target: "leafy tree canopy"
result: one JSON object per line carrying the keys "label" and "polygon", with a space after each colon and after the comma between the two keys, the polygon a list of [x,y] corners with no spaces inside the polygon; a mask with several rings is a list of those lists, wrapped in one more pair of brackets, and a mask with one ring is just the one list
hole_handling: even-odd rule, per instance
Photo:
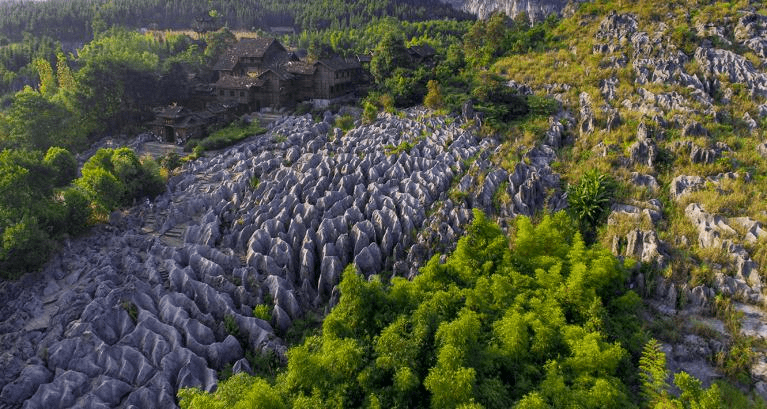
{"label": "leafy tree canopy", "polygon": [[627,322],[636,321],[637,304],[631,309],[615,308],[633,295],[620,285],[626,274],[620,264],[604,250],[587,247],[565,213],[546,216],[536,227],[527,218],[519,217],[515,234],[510,240],[478,210],[466,236],[459,240],[456,250],[443,265],[436,255],[413,281],[395,277],[389,284],[374,276],[365,279],[351,266],[344,271],[340,285],[341,300],[324,321],[321,336],[309,337],[304,343],[289,349],[287,368],[272,382],[240,375],[222,383],[217,393],[209,394],[190,388],[179,393],[182,408],[255,407],[341,407],[528,408],[539,407],[632,408],[636,400],[629,388],[625,368],[632,368],[632,353],[616,338],[621,331],[639,331],[634,327],[617,324],[619,315]]}

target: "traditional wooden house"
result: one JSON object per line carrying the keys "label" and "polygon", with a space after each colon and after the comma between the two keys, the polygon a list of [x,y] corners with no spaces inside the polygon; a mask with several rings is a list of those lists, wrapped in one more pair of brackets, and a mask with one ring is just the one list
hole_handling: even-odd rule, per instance
{"label": "traditional wooden house", "polygon": [[273,38],[242,39],[228,51],[214,67],[220,78],[214,85],[214,92],[219,101],[235,102],[240,105],[242,110],[257,110],[267,107],[291,107],[302,101],[313,100],[326,104],[333,100],[354,93],[356,84],[363,78],[361,65],[356,59],[345,60],[338,57],[316,61],[300,60],[296,54],[286,49]]}
{"label": "traditional wooden house", "polygon": [[205,109],[194,111],[176,104],[155,109],[155,119],[148,124],[152,132],[160,142],[183,144],[190,138],[204,137],[211,125],[228,123],[233,119],[231,113],[233,106],[217,103],[208,103]]}
{"label": "traditional wooden house", "polygon": [[199,115],[181,106],[175,104],[170,106],[158,109],[155,112],[156,116],[155,120],[149,123],[153,133],[162,142],[176,143],[180,144],[193,137],[197,137],[202,135],[204,126],[207,125],[206,121]]}
{"label": "traditional wooden house", "polygon": [[343,59],[339,57],[329,59],[318,60],[315,64],[316,70],[314,74],[314,99],[333,100],[353,92],[357,83],[362,76],[362,71],[360,63],[353,59]]}
{"label": "traditional wooden house", "polygon": [[412,60],[417,63],[431,63],[436,55],[436,50],[428,44],[424,44],[422,45],[418,45],[412,46],[407,49],[409,55]]}
{"label": "traditional wooden house", "polygon": [[283,57],[288,58],[288,51],[274,38],[243,38],[237,43],[225,52],[213,68],[213,70],[219,73],[219,78],[226,75],[233,76],[243,76],[247,74],[249,69],[256,67],[258,68],[273,64],[278,61]]}

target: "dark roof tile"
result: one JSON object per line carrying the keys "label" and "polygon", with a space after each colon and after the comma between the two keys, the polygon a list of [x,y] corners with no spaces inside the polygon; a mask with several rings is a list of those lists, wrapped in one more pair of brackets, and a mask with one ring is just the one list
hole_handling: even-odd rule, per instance
{"label": "dark roof tile", "polygon": [[262,86],[265,82],[263,79],[246,76],[240,77],[228,76],[224,76],[215,83],[215,88],[242,89],[254,87],[258,87]]}
{"label": "dark roof tile", "polygon": [[213,69],[217,71],[220,70],[229,70],[233,69],[241,57],[247,57],[262,58],[271,45],[275,43],[284,50],[283,46],[273,38],[266,37],[262,38],[243,38],[228,50],[225,53],[219,60]]}

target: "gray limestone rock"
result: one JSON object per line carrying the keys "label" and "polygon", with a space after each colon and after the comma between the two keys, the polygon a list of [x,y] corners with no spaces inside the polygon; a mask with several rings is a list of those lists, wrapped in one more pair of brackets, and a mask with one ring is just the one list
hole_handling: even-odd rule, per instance
{"label": "gray limestone rock", "polygon": [[365,276],[376,274],[380,271],[382,260],[380,249],[376,243],[371,243],[370,245],[362,249],[359,254],[356,255],[354,259],[354,263]]}
{"label": "gray limestone rock", "polygon": [[0,401],[8,403],[21,403],[32,396],[40,385],[48,383],[53,378],[53,374],[45,367],[39,364],[33,364],[25,367],[17,379],[3,387],[0,393]]}
{"label": "gray limestone rock", "polygon": [[78,398],[86,392],[89,382],[89,378],[86,374],[74,371],[66,371],[55,377],[51,383],[41,385],[30,399],[25,404],[30,407],[49,408],[60,408],[73,406]]}
{"label": "gray limestone rock", "polygon": [[713,148],[705,149],[707,148],[702,148],[696,145],[693,145],[690,154],[690,161],[693,163],[711,164],[715,163],[717,159],[721,158],[721,150]]}
{"label": "gray limestone rock", "polygon": [[[459,126],[413,109],[403,118],[386,114],[372,125],[360,126],[328,143],[329,124],[315,123],[311,117],[283,117],[272,124],[267,134],[188,163],[170,180],[167,192],[154,201],[123,212],[122,222],[70,241],[41,273],[49,284],[8,291],[0,284],[0,297],[13,313],[0,315],[3,337],[1,347],[10,351],[0,355],[0,400],[26,400],[29,407],[174,407],[177,388],[192,385],[211,391],[216,385],[215,371],[234,363],[238,370],[248,371],[239,341],[225,332],[224,317],[234,317],[241,339],[254,351],[272,350],[283,357],[285,349],[271,324],[252,316],[252,309],[268,292],[274,300],[274,325],[283,332],[309,308],[337,302],[340,274],[349,261],[367,275],[388,271],[411,275],[437,251],[450,250],[472,216],[471,207],[484,187],[488,193],[507,183],[513,201],[508,216],[564,207],[559,177],[549,166],[557,158],[554,149],[547,146],[530,149],[512,175],[499,171],[489,159],[499,141],[479,138]],[[564,111],[551,119],[552,142],[569,143],[569,130],[574,128],[575,119]],[[380,146],[418,140],[410,151],[388,156]],[[496,175],[478,188],[467,171],[475,165],[478,172]],[[453,180],[463,180],[464,200],[448,200]],[[44,368],[37,362],[23,363],[30,357],[41,356],[46,348],[48,358]],[[151,215],[142,224],[138,212]],[[249,186],[253,177],[260,181],[256,188]]]}
{"label": "gray limestone rock", "polygon": [[631,180],[635,185],[640,186],[646,187],[650,192],[656,192],[660,189],[660,185],[655,178],[651,175],[647,175],[636,172],[631,172]]}
{"label": "gray limestone rock", "polygon": [[762,143],[757,146],[757,151],[763,158],[767,158],[767,142],[763,143]]}
{"label": "gray limestone rock", "polygon": [[645,139],[647,140],[637,141],[629,147],[629,152],[630,162],[633,164],[647,166],[653,169],[657,156],[657,148],[655,142],[650,139]]}
{"label": "gray limestone rock", "polygon": [[697,190],[702,189],[705,185],[705,179],[698,176],[692,176],[680,175],[673,179],[670,187],[672,199],[673,198],[677,200],[683,196]]}

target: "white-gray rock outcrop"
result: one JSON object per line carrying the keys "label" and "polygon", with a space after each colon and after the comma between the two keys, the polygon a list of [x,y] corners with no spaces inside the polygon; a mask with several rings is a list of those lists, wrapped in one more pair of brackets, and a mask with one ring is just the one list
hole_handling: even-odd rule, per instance
{"label": "white-gray rock outcrop", "polygon": [[515,17],[521,13],[525,13],[530,17],[532,21],[542,21],[547,16],[551,14],[559,14],[571,3],[579,3],[587,0],[494,0],[490,1],[484,0],[441,0],[443,3],[448,4],[457,9],[466,11],[476,15],[481,19],[485,19],[495,12],[504,12],[507,16]]}
{"label": "white-gray rock outcrop", "polygon": [[[405,275],[412,274],[436,252],[450,250],[472,216],[472,204],[499,215],[533,214],[545,206],[555,209],[565,206],[558,177],[549,166],[557,155],[546,145],[529,150],[512,174],[487,162],[498,142],[479,139],[456,124],[412,109],[407,117],[383,116],[377,122],[343,133],[307,116],[282,118],[272,125],[269,132],[216,154],[188,163],[180,174],[169,179],[167,192],[150,202],[116,215],[113,224],[96,227],[88,236],[68,242],[40,273],[27,276],[19,282],[0,282],[0,401],[31,408],[90,407],[175,407],[175,394],[181,386],[213,390],[217,383],[216,371],[230,367],[247,372],[251,370],[244,358],[246,349],[284,357],[285,347],[278,337],[308,310],[334,304],[338,298],[337,286],[344,268],[351,262],[365,276],[390,271]],[[253,315],[254,306],[266,303],[271,313],[269,323]],[[499,208],[493,200],[501,186],[511,200]],[[467,179],[469,168],[486,176],[481,186]],[[463,200],[453,203],[448,197],[452,189],[463,190]]]}

